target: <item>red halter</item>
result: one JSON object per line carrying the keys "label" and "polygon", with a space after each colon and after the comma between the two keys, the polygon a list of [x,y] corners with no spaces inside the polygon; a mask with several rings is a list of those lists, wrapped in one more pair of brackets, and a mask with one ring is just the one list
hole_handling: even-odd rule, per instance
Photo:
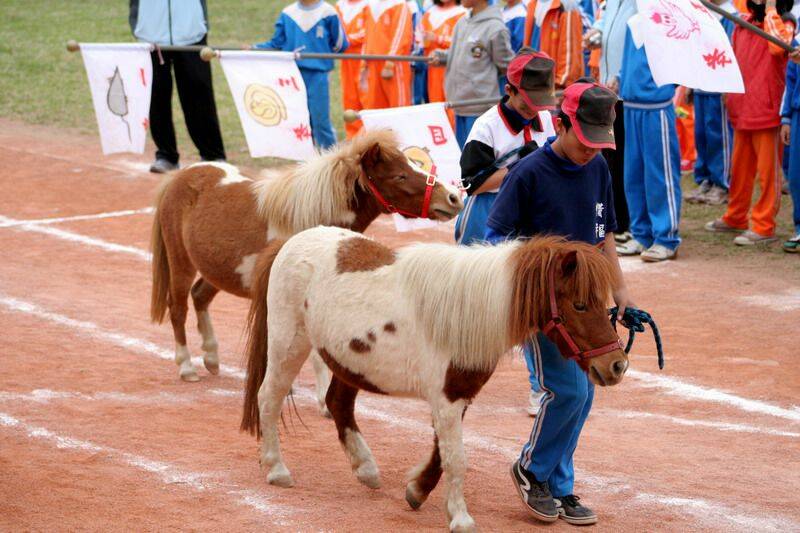
{"label": "red halter", "polygon": [[433,191],[436,184],[436,176],[432,174],[427,174],[426,183],[426,188],[422,205],[422,209],[420,214],[414,213],[397,208],[387,201],[377,188],[371,176],[365,173],[367,180],[367,184],[376,200],[390,213],[397,213],[408,217],[417,218],[428,218],[429,207]]}
{"label": "red halter", "polygon": [[554,277],[554,273],[556,266],[555,263],[548,273],[550,286],[549,291],[551,314],[551,319],[544,327],[543,332],[546,336],[554,329],[558,332],[569,347],[572,353],[568,358],[580,362],[620,349],[625,349],[621,339],[614,341],[595,349],[583,351],[577,345],[568,331],[564,326],[564,321],[560,315],[557,304]]}

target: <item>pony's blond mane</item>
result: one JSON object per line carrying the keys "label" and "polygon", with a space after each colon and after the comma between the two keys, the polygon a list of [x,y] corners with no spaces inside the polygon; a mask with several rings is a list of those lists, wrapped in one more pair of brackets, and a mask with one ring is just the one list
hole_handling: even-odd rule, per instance
{"label": "pony's blond mane", "polygon": [[609,262],[596,248],[584,243],[570,242],[554,237],[541,237],[526,242],[514,241],[493,246],[475,245],[467,247],[438,244],[417,244],[402,250],[397,261],[398,274],[404,297],[426,339],[435,350],[450,355],[453,366],[466,370],[491,371],[510,348],[524,342],[535,332],[541,329],[550,318],[548,273],[553,264],[572,252],[576,254],[576,270],[559,289],[590,306],[606,305],[610,293],[617,281]]}
{"label": "pony's blond mane", "polygon": [[509,258],[520,243],[509,243],[495,246],[479,245],[464,247],[441,244],[418,244],[402,250],[397,263],[401,287],[418,325],[433,348],[451,356],[451,363],[460,368],[485,371],[493,369],[502,355],[512,347],[509,343],[509,314],[512,292],[512,270],[509,265]]}
{"label": "pony's blond mane", "polygon": [[267,178],[254,183],[253,188],[257,197],[258,215],[268,222],[272,234],[288,236],[319,225],[339,225],[352,223],[354,215],[351,209],[350,201],[354,193],[356,181],[361,180],[361,154],[377,143],[383,149],[397,149],[398,144],[396,136],[391,130],[378,130],[363,133],[320,154],[308,161],[270,172]]}

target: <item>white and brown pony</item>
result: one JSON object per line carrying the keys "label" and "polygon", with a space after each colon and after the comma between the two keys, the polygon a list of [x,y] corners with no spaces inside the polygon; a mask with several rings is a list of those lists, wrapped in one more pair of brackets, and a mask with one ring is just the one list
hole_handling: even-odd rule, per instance
{"label": "white and brown pony", "polygon": [[[209,372],[216,374],[219,368],[218,347],[208,311],[209,303],[220,290],[246,298],[250,296],[252,268],[259,253],[271,239],[288,237],[303,230],[320,225],[338,226],[361,232],[381,213],[399,212],[405,215],[444,220],[454,217],[463,206],[458,192],[439,183],[408,162],[392,132],[384,130],[364,134],[306,162],[275,169],[259,181],[244,177],[234,166],[223,163],[202,163],[193,165],[166,179],[158,193],[151,240],[153,281],[151,303],[151,320],[161,323],[168,310],[176,343],[176,360],[182,380],[194,381],[199,379],[188,350],[185,329],[188,297],[191,293],[203,342],[204,363]],[[324,405],[324,387],[321,387],[321,409]]]}
{"label": "white and brown pony", "polygon": [[413,470],[405,493],[411,508],[418,508],[437,484],[443,469],[448,482],[446,505],[451,530],[471,530],[475,527],[463,497],[463,480],[466,467],[461,424],[465,409],[490,377],[502,355],[540,330],[553,340],[565,356],[575,359],[593,382],[602,386],[619,383],[629,363],[609,319],[606,305],[617,280],[609,262],[596,247],[549,237],[490,246],[463,247],[437,244],[416,244],[395,252],[370,239],[340,228],[320,227],[300,233],[282,244],[276,240],[262,253],[253,272],[253,298],[249,315],[248,368],[242,429],[263,436],[260,458],[270,484],[288,487],[294,483],[280,455],[277,424],[283,400],[311,348],[317,350],[334,375],[325,399],[338,429],[339,438],[358,480],[370,487],[379,487],[378,467],[354,420],[354,402],[359,389],[376,393],[421,398],[431,405],[435,437],[432,456]]}

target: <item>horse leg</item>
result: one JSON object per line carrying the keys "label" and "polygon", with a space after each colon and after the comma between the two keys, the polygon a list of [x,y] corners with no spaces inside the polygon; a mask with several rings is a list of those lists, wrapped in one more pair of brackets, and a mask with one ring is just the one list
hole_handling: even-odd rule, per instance
{"label": "horse leg", "polygon": [[438,446],[441,456],[442,464],[448,484],[446,499],[446,506],[451,532],[471,532],[476,530],[475,522],[468,512],[463,495],[463,486],[466,469],[466,459],[463,446],[462,427],[462,418],[466,405],[462,399],[451,403],[444,395],[433,406],[433,416],[434,428],[438,437]]}
{"label": "horse leg", "polygon": [[418,510],[427,499],[430,493],[437,485],[442,474],[441,458],[439,448],[438,436],[434,434],[434,447],[430,457],[427,461],[421,463],[409,473],[405,496],[406,500],[413,510]]}
{"label": "horse leg", "polygon": [[331,414],[326,404],[326,396],[331,379],[328,367],[324,363],[316,350],[312,350],[311,354],[311,358],[315,375],[316,389],[318,407],[321,415],[327,418],[331,418]]}
{"label": "horse leg", "polygon": [[284,399],[289,392],[294,381],[310,351],[310,343],[304,331],[294,330],[293,332],[279,331],[273,337],[273,327],[270,331],[267,372],[258,394],[260,421],[262,434],[261,457],[261,464],[270,468],[267,477],[268,483],[283,487],[291,487],[294,483],[290,473],[283,462],[279,444],[278,424]]}
{"label": "horse leg", "polygon": [[218,344],[214,332],[208,308],[212,300],[220,290],[201,278],[192,286],[191,293],[198,322],[197,326],[203,341],[202,348],[204,352],[204,365],[211,374],[216,375],[219,373],[219,367]]}
{"label": "horse leg", "polygon": [[326,403],[335,422],[340,442],[349,460],[358,480],[368,487],[376,489],[380,487],[379,471],[371,451],[362,436],[354,418],[355,399],[358,393],[358,389],[343,382],[334,376],[331,381],[326,394]]}
{"label": "horse leg", "polygon": [[176,342],[176,352],[175,361],[178,365],[180,378],[185,381],[192,382],[200,381],[191,359],[191,355],[187,346],[185,323],[188,310],[188,297],[195,273],[194,269],[190,265],[188,268],[171,270],[170,292],[168,305],[170,318]]}

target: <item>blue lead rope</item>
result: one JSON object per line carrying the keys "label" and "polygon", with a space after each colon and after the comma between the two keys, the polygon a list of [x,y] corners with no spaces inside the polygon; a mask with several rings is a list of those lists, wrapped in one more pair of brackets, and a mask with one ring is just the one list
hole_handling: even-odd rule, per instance
{"label": "blue lead rope", "polygon": [[[623,317],[624,322],[622,325],[626,327],[629,331],[629,336],[627,344],[625,348],[625,353],[630,353],[636,332],[641,333],[645,331],[645,325],[649,325],[653,332],[657,349],[659,370],[664,368],[664,359],[663,348],[660,334],[657,326],[651,315],[645,311],[635,308],[627,307]],[[618,307],[614,307],[609,312],[612,325],[616,330]]]}

